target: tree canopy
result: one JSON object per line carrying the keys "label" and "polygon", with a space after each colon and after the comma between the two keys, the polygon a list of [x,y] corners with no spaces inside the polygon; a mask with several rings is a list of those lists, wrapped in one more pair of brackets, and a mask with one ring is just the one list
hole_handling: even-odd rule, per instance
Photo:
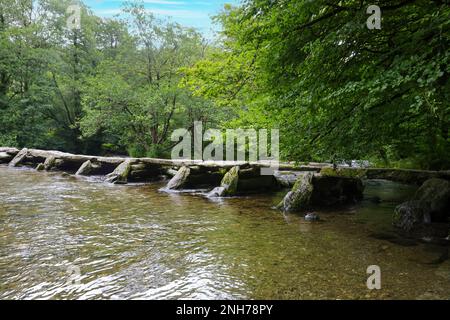
{"label": "tree canopy", "polygon": [[[215,19],[222,29],[218,42],[209,43],[195,30],[158,20],[144,9],[142,3],[130,2],[124,8],[126,19],[101,19],[83,7],[82,29],[69,31],[65,26],[69,1],[2,0],[0,11],[0,145],[43,147],[94,153],[117,152],[139,155],[166,156],[170,147],[170,131],[177,127],[191,128],[195,120],[202,120],[212,127],[279,128],[282,159],[298,161],[336,161],[365,158],[376,164],[441,169],[450,168],[450,91],[449,76],[450,7],[447,0],[386,0],[377,2],[360,0],[246,0],[236,7],[227,5]],[[381,14],[381,29],[372,29],[367,27],[367,7],[378,4]]]}

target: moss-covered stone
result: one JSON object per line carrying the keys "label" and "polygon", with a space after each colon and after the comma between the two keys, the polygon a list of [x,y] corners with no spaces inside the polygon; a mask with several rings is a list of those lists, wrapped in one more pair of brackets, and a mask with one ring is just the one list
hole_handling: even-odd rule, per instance
{"label": "moss-covered stone", "polygon": [[39,163],[36,168],[37,171],[41,171],[45,170],[45,167],[43,163]]}
{"label": "moss-covered stone", "polygon": [[312,181],[314,175],[312,172],[308,172],[298,177],[298,178],[291,191],[290,190],[287,194],[277,207],[278,208],[286,212],[294,211],[298,211],[305,208],[309,207],[314,188]]}
{"label": "moss-covered stone", "polygon": [[362,199],[364,187],[360,178],[356,178],[333,176],[326,176],[310,172],[300,176],[289,193],[285,197],[277,207],[285,211],[298,211],[312,207],[317,207],[338,205],[352,203]]}
{"label": "moss-covered stone", "polygon": [[221,187],[225,188],[222,194],[224,196],[232,196],[237,194],[239,178],[239,170],[240,170],[239,166],[235,166],[228,171],[223,178],[221,182]]}
{"label": "moss-covered stone", "polygon": [[132,164],[130,160],[126,160],[120,164],[114,171],[106,176],[106,181],[111,183],[118,184],[126,184],[128,181],[128,177],[131,171],[131,164]]}

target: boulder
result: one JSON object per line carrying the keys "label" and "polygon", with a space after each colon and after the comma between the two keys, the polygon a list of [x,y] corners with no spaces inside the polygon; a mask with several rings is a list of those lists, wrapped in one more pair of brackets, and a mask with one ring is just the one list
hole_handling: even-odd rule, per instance
{"label": "boulder", "polygon": [[94,174],[94,173],[100,169],[100,165],[94,160],[96,159],[91,159],[93,160],[88,160],[83,163],[80,167],[75,174],[77,176],[86,176]]}
{"label": "boulder", "polygon": [[334,176],[326,176],[309,172],[298,177],[298,178],[291,191],[285,197],[277,207],[284,211],[299,211],[311,207],[319,206],[320,207],[326,206],[341,205],[349,203],[353,203],[362,199],[364,188],[361,179],[348,177]]}
{"label": "boulder", "polygon": [[132,161],[130,160],[125,160],[111,173],[106,176],[106,181],[110,183],[119,184],[126,184],[128,181],[128,177],[130,173],[131,169]]}
{"label": "boulder", "polygon": [[427,210],[430,215],[432,221],[445,221],[450,215],[450,182],[446,180],[434,178],[435,179],[430,179],[424,182],[422,186],[418,189],[414,197],[414,200],[418,200]]}
{"label": "boulder", "polygon": [[220,187],[224,188],[222,196],[232,196],[237,194],[238,185],[239,179],[239,173],[240,167],[238,166],[234,166],[226,173],[221,182],[221,186]]}
{"label": "boulder", "polygon": [[419,228],[426,224],[437,222],[446,222],[450,215],[450,182],[446,180],[435,178],[426,180],[416,192],[412,200],[401,204],[396,207],[393,218],[393,225],[406,231],[411,231]]}
{"label": "boulder", "polygon": [[310,222],[319,221],[320,219],[319,215],[318,215],[315,213],[309,213],[307,214],[306,214],[304,218],[306,222],[307,221]]}
{"label": "boulder", "polygon": [[292,189],[287,194],[281,202],[277,207],[285,212],[296,211],[309,207],[314,187],[313,186],[312,180],[314,176],[313,172],[309,172],[299,176]]}
{"label": "boulder", "polygon": [[37,171],[41,171],[45,170],[45,167],[43,163],[39,163],[36,168]]}
{"label": "boulder", "polygon": [[28,149],[26,148],[24,148],[10,161],[9,166],[12,167],[17,167],[26,157],[28,153]]}
{"label": "boulder", "polygon": [[410,231],[415,228],[422,225],[425,221],[425,215],[426,209],[421,205],[420,201],[414,200],[412,201],[408,201],[401,204],[395,208],[393,219],[393,225],[406,231]]}
{"label": "boulder", "polygon": [[48,171],[50,170],[55,166],[56,162],[56,158],[54,156],[50,156],[46,158],[44,163],[44,167],[46,171]]}
{"label": "boulder", "polygon": [[170,180],[166,187],[166,189],[171,190],[177,190],[181,189],[187,185],[187,181],[191,171],[189,167],[183,166],[182,166],[178,171],[174,177]]}

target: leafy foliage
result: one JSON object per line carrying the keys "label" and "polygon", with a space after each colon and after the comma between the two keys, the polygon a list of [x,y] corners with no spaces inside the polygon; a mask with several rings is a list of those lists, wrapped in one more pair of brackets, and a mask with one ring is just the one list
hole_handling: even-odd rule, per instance
{"label": "leafy foliage", "polygon": [[[450,8],[445,1],[379,1],[383,20],[381,30],[371,30],[366,27],[368,1],[251,0],[236,8],[228,7],[218,18],[224,27],[224,48],[220,53],[226,57],[199,62],[192,71],[194,80],[190,79],[191,86],[198,94],[218,100],[218,105],[226,103],[230,100],[223,92],[234,92],[237,85],[240,92],[241,116],[236,124],[247,126],[272,126],[281,128],[282,150],[286,159],[303,160],[375,159],[384,161],[415,158],[416,166],[432,168],[449,167],[450,145],[448,128],[450,119],[449,94],[449,26]],[[245,82],[240,86],[238,78]],[[225,75],[219,70],[227,70]]]}
{"label": "leafy foliage", "polygon": [[171,147],[170,132],[177,127],[192,128],[195,120],[202,120],[205,127],[280,128],[281,152],[285,160],[310,161],[371,160],[374,164],[439,169],[450,168],[450,106],[449,77],[450,7],[447,0],[384,0],[376,2],[381,10],[381,29],[369,29],[365,24],[370,15],[365,12],[372,0],[245,0],[238,8],[227,5],[215,19],[223,29],[218,43],[209,44],[194,30],[158,20],[144,9],[142,2],[130,1],[124,8],[124,19],[100,19],[83,6],[81,30],[68,30],[66,25],[69,0],[3,0],[0,4],[0,145],[48,148],[89,153],[126,153],[136,156],[167,156]]}

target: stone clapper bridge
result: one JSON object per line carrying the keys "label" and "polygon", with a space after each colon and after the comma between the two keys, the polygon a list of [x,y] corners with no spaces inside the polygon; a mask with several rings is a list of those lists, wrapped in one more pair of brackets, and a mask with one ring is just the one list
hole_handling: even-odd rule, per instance
{"label": "stone clapper bridge", "polygon": [[304,164],[280,163],[272,175],[261,175],[261,168],[270,167],[271,163],[267,161],[252,162],[224,161],[176,160],[147,158],[101,157],[65,153],[57,151],[49,151],[25,148],[21,150],[14,148],[0,147],[0,164],[7,164],[11,167],[28,166],[40,171],[60,171],[78,176],[103,176],[107,183],[121,184],[170,180],[162,191],[204,189],[210,190],[207,197],[220,197],[235,196],[252,193],[263,193],[288,188],[292,188],[277,207],[284,211],[299,211],[316,206],[330,206],[355,202],[362,199],[364,187],[361,178],[379,178],[408,183],[420,184],[431,178],[443,178],[449,180],[450,171],[434,171],[339,167],[335,170],[331,164],[313,163]]}

